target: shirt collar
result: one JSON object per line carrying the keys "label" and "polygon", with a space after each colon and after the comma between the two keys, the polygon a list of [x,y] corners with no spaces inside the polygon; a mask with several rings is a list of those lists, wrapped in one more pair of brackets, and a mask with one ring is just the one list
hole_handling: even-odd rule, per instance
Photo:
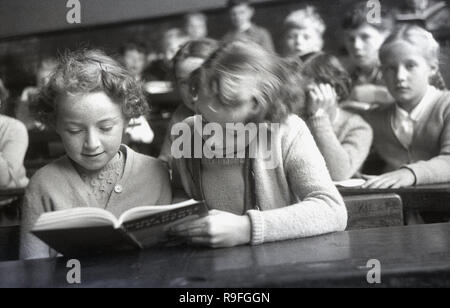
{"label": "shirt collar", "polygon": [[436,88],[430,85],[426,91],[426,92],[420,103],[409,113],[398,105],[396,105],[396,110],[395,114],[396,118],[401,119],[408,118],[415,121],[418,121],[421,117],[432,104],[436,95],[438,91]]}
{"label": "shirt collar", "polygon": [[237,30],[237,33],[245,33],[251,30],[253,25],[254,24],[250,23],[247,25],[242,29]]}

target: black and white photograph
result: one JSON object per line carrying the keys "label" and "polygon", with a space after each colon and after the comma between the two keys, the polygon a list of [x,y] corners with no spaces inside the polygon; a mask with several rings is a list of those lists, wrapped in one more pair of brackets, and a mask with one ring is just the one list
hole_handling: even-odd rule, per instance
{"label": "black and white photograph", "polygon": [[157,291],[150,295],[176,305],[211,306],[241,304],[279,305],[293,289],[328,288],[450,288],[450,1],[421,0],[0,0],[0,288],[134,288],[169,289],[169,296]]}

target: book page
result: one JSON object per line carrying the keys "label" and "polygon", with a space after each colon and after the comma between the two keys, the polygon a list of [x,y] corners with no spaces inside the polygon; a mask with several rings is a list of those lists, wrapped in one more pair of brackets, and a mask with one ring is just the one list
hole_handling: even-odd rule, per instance
{"label": "book page", "polygon": [[81,207],[47,213],[45,213],[40,216],[33,229],[34,231],[78,228],[82,228],[106,226],[114,226],[116,229],[119,225],[117,220],[113,214],[103,209],[95,208]]}
{"label": "book page", "polygon": [[143,206],[134,208],[131,209],[122,214],[118,222],[120,226],[125,222],[126,222],[146,217],[151,215],[176,209],[188,206],[199,202],[192,199],[185,201],[170,205]]}

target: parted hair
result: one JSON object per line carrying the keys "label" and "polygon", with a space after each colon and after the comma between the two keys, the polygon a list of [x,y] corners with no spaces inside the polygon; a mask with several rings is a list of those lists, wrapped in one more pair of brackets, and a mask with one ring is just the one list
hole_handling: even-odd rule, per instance
{"label": "parted hair", "polygon": [[[379,50],[381,60],[387,56],[392,44],[399,41],[403,41],[415,46],[420,46],[419,49],[426,60],[435,65],[439,68],[440,52],[440,45],[431,33],[420,26],[412,25],[399,26],[390,36],[389,36]],[[438,69],[437,73],[430,79],[430,84],[442,90],[448,89],[442,75]]]}
{"label": "parted hair", "polygon": [[57,106],[60,99],[66,96],[73,96],[99,92],[104,92],[114,102],[120,105],[126,119],[136,118],[144,114],[148,111],[148,106],[141,85],[115,60],[99,50],[80,50],[66,53],[59,58],[58,65],[52,74],[48,83],[40,89],[39,94],[32,104],[31,109],[36,118],[51,127],[55,127],[57,116]]}
{"label": "parted hair", "polygon": [[[222,104],[230,106],[240,106],[240,89],[244,88],[251,89],[254,101],[261,106],[261,113],[257,120],[261,122],[280,122],[284,120],[291,111],[290,106],[278,99],[284,85],[284,69],[282,61],[278,56],[265,50],[255,43],[250,41],[238,40],[223,44],[204,64],[202,69],[206,74],[201,74],[201,78],[208,78],[207,82],[202,84],[208,85],[215,93]],[[193,79],[197,75],[198,80],[198,74],[194,74]],[[195,84],[192,89],[196,89]]]}

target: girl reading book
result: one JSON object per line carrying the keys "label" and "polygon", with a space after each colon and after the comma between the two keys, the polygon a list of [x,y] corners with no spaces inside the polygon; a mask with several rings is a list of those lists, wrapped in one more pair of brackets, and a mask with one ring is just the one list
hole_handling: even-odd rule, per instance
{"label": "girl reading book", "polygon": [[[324,160],[305,123],[297,115],[292,115],[289,101],[278,99],[283,96],[284,75],[280,58],[264,50],[254,43],[237,41],[224,45],[206,61],[200,71],[197,85],[192,87],[198,115],[183,121],[192,128],[195,141],[199,123],[205,127],[223,128],[222,136],[228,140],[222,144],[218,133],[205,141],[205,147],[214,139],[214,153],[212,157],[204,151],[202,157],[190,156],[175,159],[186,193],[192,198],[204,200],[210,209],[209,216],[179,225],[172,229],[172,234],[185,239],[192,244],[213,247],[227,247],[249,244],[256,245],[268,242],[319,235],[346,229],[347,213],[343,200],[333,184]],[[257,128],[258,139],[239,134],[239,129],[230,129],[239,125]]]}
{"label": "girl reading book", "polygon": [[132,206],[170,204],[171,200],[171,191],[168,172],[161,161],[136,153],[122,143],[122,137],[130,119],[141,116],[146,110],[147,106],[140,87],[133,77],[114,60],[100,51],[89,50],[70,53],[62,57],[58,66],[47,84],[42,88],[33,108],[38,118],[44,123],[54,128],[59,135],[66,151],[66,155],[41,169],[32,177],[24,199],[21,232],[21,259],[44,258],[57,254],[29,232],[42,213],[80,207],[94,207],[106,209],[117,217]]}

